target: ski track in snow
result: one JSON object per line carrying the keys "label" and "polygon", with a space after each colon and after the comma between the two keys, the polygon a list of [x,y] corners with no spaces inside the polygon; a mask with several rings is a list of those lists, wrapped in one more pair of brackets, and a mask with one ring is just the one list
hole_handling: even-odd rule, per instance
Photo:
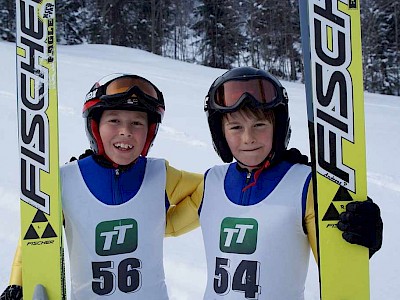
{"label": "ski track in snow", "polygon": [[386,108],[391,110],[394,109],[400,110],[400,107],[395,105],[390,105],[380,104],[365,102],[365,106],[368,106],[380,108]]}
{"label": "ski track in snow", "polygon": [[16,94],[14,93],[2,91],[0,91],[0,95],[2,98],[4,97],[13,98],[11,99],[16,99]]}
{"label": "ski track in snow", "polygon": [[161,125],[159,129],[159,138],[163,136],[171,140],[180,142],[188,144],[192,146],[208,147],[207,143],[204,142],[197,139],[192,138],[187,134],[185,132],[179,131],[171,127]]}
{"label": "ski track in snow", "polygon": [[392,190],[396,192],[400,192],[400,179],[396,179],[395,177],[383,174],[371,172],[367,172],[368,182],[372,183],[385,188]]}
{"label": "ski track in snow", "polygon": [[76,115],[76,113],[74,109],[74,108],[68,106],[64,106],[60,105],[59,104],[58,111],[61,113],[65,115]]}

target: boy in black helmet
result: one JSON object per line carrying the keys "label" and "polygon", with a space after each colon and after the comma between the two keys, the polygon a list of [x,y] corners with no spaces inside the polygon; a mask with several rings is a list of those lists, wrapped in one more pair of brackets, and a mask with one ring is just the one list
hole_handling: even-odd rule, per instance
{"label": "boy in black helmet", "polygon": [[[316,239],[311,176],[311,168],[306,165],[307,159],[294,149],[286,150],[290,136],[290,121],[288,111],[288,97],[285,90],[277,79],[265,71],[247,67],[242,67],[230,70],[215,80],[210,89],[205,102],[205,108],[215,149],[224,162],[228,164],[211,168],[205,178],[203,201],[201,205],[200,222],[203,234],[207,259],[208,279],[204,299],[304,299],[305,280],[307,275],[310,245],[316,257]],[[381,248],[382,236],[382,223],[378,207],[370,201],[354,203],[355,208],[342,213],[338,228],[346,231],[343,236],[347,241],[368,247],[371,254]],[[234,158],[237,162],[231,163]]]}
{"label": "boy in black helmet", "polygon": [[[100,299],[105,296],[109,299],[168,299],[164,277],[163,258],[163,236],[180,235],[198,226],[197,207],[200,203],[203,187],[201,175],[173,169],[165,160],[146,157],[162,119],[165,107],[163,96],[156,86],[144,78],[130,74],[112,74],[95,83],[87,95],[83,109],[87,135],[94,154],[61,167],[62,199],[66,236],[69,252],[71,271],[71,299]],[[18,250],[14,261],[10,284],[0,298],[6,300],[22,299],[21,264],[20,250]]]}

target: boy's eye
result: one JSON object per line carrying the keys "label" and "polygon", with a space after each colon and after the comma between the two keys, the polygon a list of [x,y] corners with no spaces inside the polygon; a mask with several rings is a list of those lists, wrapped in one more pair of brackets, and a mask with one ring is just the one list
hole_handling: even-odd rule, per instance
{"label": "boy's eye", "polygon": [[143,126],[147,124],[147,120],[145,119],[144,119],[138,118],[140,119],[132,120],[132,124],[136,125],[140,125]]}

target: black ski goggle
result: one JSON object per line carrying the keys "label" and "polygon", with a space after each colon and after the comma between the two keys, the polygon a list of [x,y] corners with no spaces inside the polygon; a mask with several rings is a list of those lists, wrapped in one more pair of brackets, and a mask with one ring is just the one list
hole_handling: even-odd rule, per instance
{"label": "black ski goggle", "polygon": [[283,102],[287,97],[286,93],[284,88],[277,86],[274,82],[263,77],[252,77],[250,78],[241,78],[228,80],[222,83],[211,91],[209,95],[208,104],[213,109],[223,112],[230,112],[238,110],[243,105],[245,101],[249,102],[254,108],[268,109],[274,107],[278,104]]}
{"label": "black ski goggle", "polygon": [[[123,75],[114,79],[104,78],[98,83],[99,87],[94,89],[87,94],[85,103],[83,109],[84,114],[92,107],[99,104],[103,107],[109,108],[134,105],[138,105],[139,103],[151,111],[157,111],[160,107],[164,108],[164,102],[162,94],[151,82],[139,76],[131,75]],[[105,80],[106,84],[102,84]]]}

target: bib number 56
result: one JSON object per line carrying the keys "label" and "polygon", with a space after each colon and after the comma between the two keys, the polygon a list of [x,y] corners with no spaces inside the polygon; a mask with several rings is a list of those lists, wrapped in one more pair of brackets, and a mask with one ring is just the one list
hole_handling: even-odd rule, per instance
{"label": "bib number 56", "polygon": [[98,295],[108,295],[113,294],[117,286],[121,292],[128,293],[137,291],[141,285],[141,273],[137,270],[141,268],[141,261],[135,258],[127,258],[119,263],[116,274],[114,271],[114,262],[110,261],[92,262],[92,272],[93,276],[92,287],[92,291]]}

